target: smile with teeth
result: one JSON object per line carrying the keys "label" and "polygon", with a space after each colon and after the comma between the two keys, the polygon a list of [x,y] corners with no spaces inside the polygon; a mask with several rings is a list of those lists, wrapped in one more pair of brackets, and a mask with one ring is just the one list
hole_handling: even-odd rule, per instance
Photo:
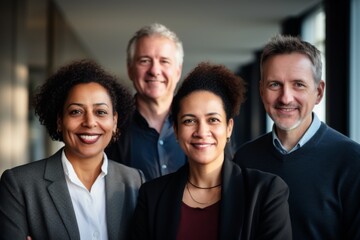
{"label": "smile with teeth", "polygon": [[166,81],[156,80],[146,80],[147,83],[153,83],[160,82],[158,83],[163,83]]}
{"label": "smile with teeth", "polygon": [[295,108],[278,108],[279,110],[289,112],[295,110]]}
{"label": "smile with teeth", "polygon": [[99,135],[87,135],[81,134],[83,135],[79,135],[79,137],[83,142],[88,143],[92,143],[96,141],[97,141],[97,140],[99,137]]}

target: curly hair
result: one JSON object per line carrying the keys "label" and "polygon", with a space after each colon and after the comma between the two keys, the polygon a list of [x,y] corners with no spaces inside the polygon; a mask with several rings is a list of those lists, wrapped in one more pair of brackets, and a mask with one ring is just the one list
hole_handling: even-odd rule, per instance
{"label": "curly hair", "polygon": [[173,100],[171,108],[171,111],[174,117],[174,123],[176,127],[178,123],[176,117],[180,110],[180,103],[183,98],[196,91],[208,91],[213,93],[221,98],[223,103],[227,121],[239,114],[241,103],[243,103],[245,99],[246,85],[245,81],[239,76],[236,75],[223,65],[216,65],[205,62],[201,62],[196,68],[192,70],[184,80]]}
{"label": "curly hair", "polygon": [[40,123],[45,126],[52,140],[63,141],[62,134],[57,131],[57,118],[63,116],[63,107],[70,91],[75,85],[86,83],[97,83],[104,87],[107,90],[111,100],[113,108],[113,112],[118,114],[117,129],[117,135],[121,131],[125,123],[134,110],[135,109],[134,100],[128,89],[121,85],[116,77],[106,72],[102,67],[92,60],[82,59],[83,60],[75,61],[62,67],[54,74],[48,78],[44,84],[38,88],[34,98],[34,104],[35,114],[39,116]]}

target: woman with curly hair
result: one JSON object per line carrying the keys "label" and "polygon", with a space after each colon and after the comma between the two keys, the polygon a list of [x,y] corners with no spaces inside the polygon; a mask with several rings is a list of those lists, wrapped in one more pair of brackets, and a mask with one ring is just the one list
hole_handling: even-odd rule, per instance
{"label": "woman with curly hair", "polygon": [[174,98],[172,105],[172,113],[174,117],[174,129],[179,144],[188,158],[188,163],[174,173],[153,180],[143,184],[139,192],[139,198],[135,212],[135,220],[132,232],[132,239],[137,240],[186,240],[218,240],[249,239],[288,240],[292,239],[287,199],[289,193],[287,185],[277,176],[254,170],[242,169],[226,156],[224,149],[232,133],[234,117],[238,114],[245,95],[245,82],[222,65],[215,65],[207,63],[201,63],[187,76]]}
{"label": "woman with curly hair", "polygon": [[35,112],[39,117],[40,122],[45,126],[51,138],[64,143],[64,147],[50,157],[8,170],[3,173],[0,184],[0,239],[26,239],[27,235],[34,239],[111,239],[115,240],[128,239],[128,226],[134,210],[139,187],[144,181],[142,172],[125,166],[108,159],[104,150],[112,139],[118,137],[127,118],[134,109],[133,98],[126,88],[119,84],[115,77],[107,73],[98,65],[94,62],[89,60],[81,60],[62,67],[43,84],[36,95],[34,101]]}

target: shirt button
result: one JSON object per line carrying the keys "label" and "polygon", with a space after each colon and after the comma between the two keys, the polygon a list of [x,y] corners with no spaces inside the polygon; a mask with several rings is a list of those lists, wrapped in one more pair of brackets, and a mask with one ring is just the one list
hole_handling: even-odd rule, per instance
{"label": "shirt button", "polygon": [[164,144],[164,141],[163,140],[159,140],[159,144],[162,145]]}
{"label": "shirt button", "polygon": [[100,232],[96,231],[94,232],[93,233],[93,238],[94,240],[99,239],[99,233]]}
{"label": "shirt button", "polygon": [[166,166],[168,165],[165,164],[161,165],[161,167],[162,169],[166,169],[168,167]]}

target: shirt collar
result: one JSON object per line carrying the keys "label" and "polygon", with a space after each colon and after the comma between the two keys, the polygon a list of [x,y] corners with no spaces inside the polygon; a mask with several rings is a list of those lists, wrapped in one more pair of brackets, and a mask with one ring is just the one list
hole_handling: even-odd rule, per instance
{"label": "shirt collar", "polygon": [[[78,182],[79,180],[75,171],[70,161],[66,157],[64,149],[62,151],[61,159],[65,175],[69,177],[69,179],[73,182]],[[101,178],[107,175],[108,171],[108,158],[106,154],[104,153],[102,166],[101,167],[101,172],[98,177],[99,178]]]}
{"label": "shirt collar", "polygon": [[315,134],[320,127],[321,126],[321,122],[315,113],[312,113],[312,117],[313,119],[311,125],[299,141],[294,147],[294,148],[288,151],[285,149],[277,135],[275,129],[275,123],[273,126],[272,130],[273,144],[277,150],[283,154],[288,154],[300,148],[310,140]]}

